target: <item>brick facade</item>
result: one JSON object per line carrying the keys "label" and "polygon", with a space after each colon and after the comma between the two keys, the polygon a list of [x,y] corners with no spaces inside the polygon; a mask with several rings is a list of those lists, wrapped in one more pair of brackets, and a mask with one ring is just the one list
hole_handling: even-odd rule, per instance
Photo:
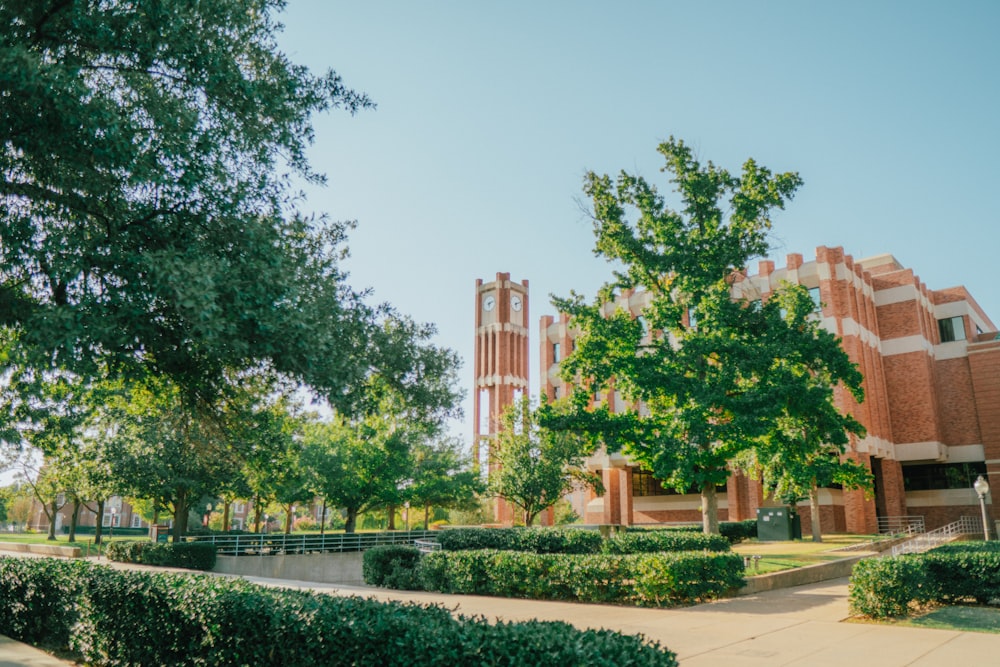
{"label": "brick facade", "polygon": [[[964,515],[980,516],[976,498],[967,494],[936,505],[914,497],[912,508],[907,501],[906,478],[921,465],[970,465],[985,470],[992,486],[1000,489],[1000,339],[993,324],[964,287],[930,290],[911,269],[903,266],[890,254],[855,260],[841,248],[819,247],[808,262],[799,254],[789,254],[782,268],[771,260],[760,261],[756,275],[738,277],[733,287],[734,298],[766,298],[785,281],[817,290],[823,308],[818,313],[824,327],[839,336],[845,350],[864,376],[865,401],[859,405],[844,389],[835,392],[838,405],[865,425],[866,437],[852,441],[847,455],[865,464],[876,476],[876,495],[872,500],[858,490],[826,495],[820,507],[824,531],[876,532],[877,518],[921,514],[930,529]],[[620,454],[601,453],[589,462],[591,469],[603,471],[606,495],[592,498],[579,511],[588,522],[632,524],[656,521],[700,521],[695,496],[636,500],[631,497],[630,473],[635,464]],[[541,394],[551,399],[565,395],[571,388],[558,379],[558,359],[572,351],[573,332],[565,315],[541,318]],[[774,502],[764,497],[760,483],[735,473],[720,500],[720,519],[755,519],[757,508]],[[607,305],[609,313],[620,307],[638,317],[648,300],[645,294],[628,292]],[[612,411],[627,408],[612,391],[606,398]],[[941,340],[942,327],[955,327],[954,340]],[[805,533],[810,518],[801,510]]]}

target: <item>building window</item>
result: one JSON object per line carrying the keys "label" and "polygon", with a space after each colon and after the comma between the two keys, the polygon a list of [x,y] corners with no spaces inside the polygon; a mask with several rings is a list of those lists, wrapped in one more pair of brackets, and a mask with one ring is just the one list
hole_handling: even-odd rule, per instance
{"label": "building window", "polygon": [[[637,468],[633,468],[632,473],[632,483],[633,497],[650,496],[663,496],[680,495],[678,492],[671,488],[663,486],[661,481],[653,477],[653,474],[649,471]],[[692,486],[685,491],[684,494],[695,495],[700,494],[701,490],[697,486]],[[716,487],[717,493],[725,493],[727,486],[725,484]]]}
{"label": "building window", "polygon": [[941,343],[965,340],[966,338],[964,323],[964,318],[961,316],[957,316],[938,320],[940,339]]}
{"label": "building window", "polygon": [[560,360],[560,343],[554,343],[552,347],[553,355],[553,363],[558,363]]}
{"label": "building window", "polygon": [[233,510],[234,514],[245,514],[246,508],[246,503],[242,501],[235,501],[233,506]]}
{"label": "building window", "polygon": [[962,463],[927,464],[903,465],[902,470],[905,491],[956,489],[971,489],[974,482],[979,475],[986,475],[986,466],[984,462],[968,462]]}
{"label": "building window", "polygon": [[139,514],[133,513],[131,517],[131,528],[142,528],[142,518]]}
{"label": "building window", "polygon": [[688,308],[687,310],[688,328],[691,330],[697,330],[697,316],[693,308]]}
{"label": "building window", "polygon": [[554,385],[553,390],[553,398],[557,400],[560,396],[560,387]]}

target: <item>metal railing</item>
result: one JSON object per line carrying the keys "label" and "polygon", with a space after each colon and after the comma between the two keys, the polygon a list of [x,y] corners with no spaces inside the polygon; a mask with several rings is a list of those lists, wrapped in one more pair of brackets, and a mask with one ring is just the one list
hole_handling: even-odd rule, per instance
{"label": "metal railing", "polygon": [[877,518],[879,534],[903,535],[912,535],[925,532],[925,522],[923,516],[912,516],[905,515],[901,516],[882,516]]}
{"label": "metal railing", "polygon": [[963,516],[959,520],[928,532],[920,534],[892,548],[892,556],[910,553],[921,553],[953,540],[958,536],[976,534],[982,535],[983,531],[982,518]]}
{"label": "metal railing", "polygon": [[418,540],[428,540],[434,536],[434,531],[421,531],[393,531],[374,533],[340,533],[320,535],[251,534],[186,536],[184,541],[213,543],[219,555],[254,556],[319,553],[358,552],[377,546],[388,545],[412,545]]}
{"label": "metal railing", "polygon": [[438,541],[434,540],[418,539],[414,541],[414,545],[420,552],[427,553],[441,550],[442,546]]}

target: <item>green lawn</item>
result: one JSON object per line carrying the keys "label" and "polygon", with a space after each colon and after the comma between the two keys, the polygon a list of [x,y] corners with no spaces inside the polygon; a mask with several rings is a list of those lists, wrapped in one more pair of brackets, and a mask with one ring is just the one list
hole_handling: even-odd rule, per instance
{"label": "green lawn", "polygon": [[1000,634],[1000,609],[993,607],[963,606],[945,606],[933,610],[921,616],[900,621],[899,625],[961,631],[982,632]]}
{"label": "green lawn", "polygon": [[872,540],[873,536],[869,535],[833,534],[823,536],[823,542],[816,543],[809,539],[792,541],[762,542],[751,540],[733,546],[733,551],[743,556],[760,556],[760,560],[756,562],[756,566],[752,563],[746,572],[750,575],[763,574],[837,560],[856,555],[860,552],[836,552],[832,550]]}

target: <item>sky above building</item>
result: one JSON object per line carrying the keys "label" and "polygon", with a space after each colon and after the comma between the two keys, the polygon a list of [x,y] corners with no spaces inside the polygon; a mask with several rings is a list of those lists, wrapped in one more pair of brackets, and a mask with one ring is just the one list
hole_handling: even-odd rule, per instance
{"label": "sky above building", "polygon": [[[530,283],[531,393],[538,394],[538,317],[553,311],[548,298],[575,290],[592,298],[612,268],[593,254],[593,233],[581,187],[585,173],[637,172],[669,193],[656,145],[671,135],[685,140],[705,160],[736,172],[749,156],[774,171],[797,171],[806,182],[786,209],[774,216],[772,259],[781,267],[787,253],[800,252],[809,260],[818,245],[841,246],[856,259],[890,252],[933,290],[964,284],[995,323],[1000,324],[1000,297],[994,279],[1000,227],[997,192],[1000,148],[1000,3],[989,1],[696,2],[515,0],[495,3],[441,0],[430,2],[292,0],[280,19],[287,26],[278,44],[293,61],[317,71],[334,68],[351,88],[368,93],[379,108],[353,116],[338,111],[316,118],[311,163],[328,177],[327,187],[308,189],[307,209],[359,224],[350,237],[351,258],[345,262],[354,288],[372,288],[372,302],[389,302],[400,311],[439,328],[437,343],[457,350],[466,361],[461,375],[471,397],[475,279],[492,280],[499,271]],[[467,399],[465,421],[452,430],[471,439],[471,398]]]}

